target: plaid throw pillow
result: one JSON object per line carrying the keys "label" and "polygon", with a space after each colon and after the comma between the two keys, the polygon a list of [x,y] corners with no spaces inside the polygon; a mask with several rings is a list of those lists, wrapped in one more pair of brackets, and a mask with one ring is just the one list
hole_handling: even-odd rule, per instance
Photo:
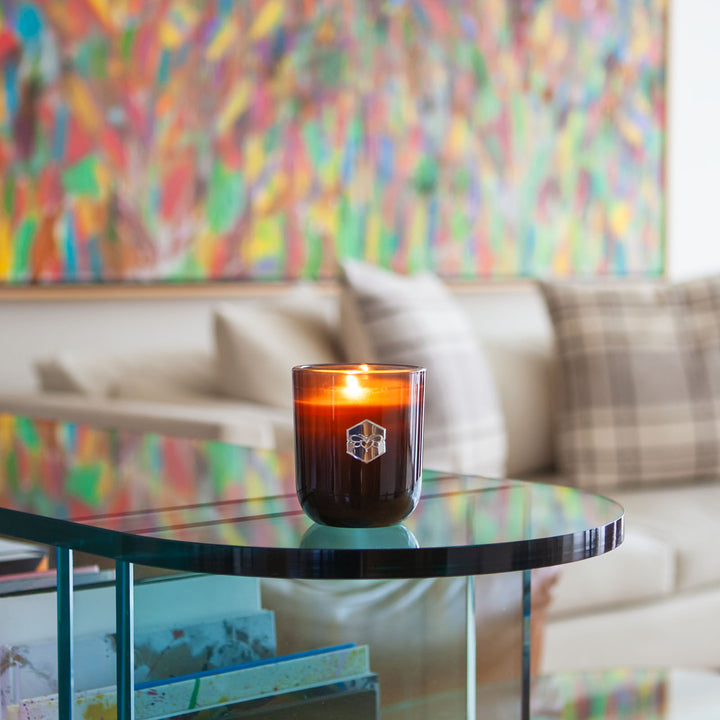
{"label": "plaid throw pillow", "polygon": [[504,474],[507,441],[502,413],[489,366],[461,309],[440,280],[428,273],[407,278],[358,261],[346,261],[343,266],[343,285],[341,299],[341,332],[346,357],[349,362],[382,362],[418,365],[426,368],[424,454],[424,466],[436,470],[497,476]]}
{"label": "plaid throw pillow", "polygon": [[559,468],[582,487],[596,489],[719,476],[720,466],[720,276],[673,285],[629,287],[622,286],[598,287],[546,283],[541,285],[555,329],[559,362],[560,394],[557,435]]}

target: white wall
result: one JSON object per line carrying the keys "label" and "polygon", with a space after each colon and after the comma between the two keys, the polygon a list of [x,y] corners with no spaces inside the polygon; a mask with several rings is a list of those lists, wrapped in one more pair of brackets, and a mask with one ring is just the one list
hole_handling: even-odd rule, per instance
{"label": "white wall", "polygon": [[[717,228],[720,209],[720,79],[717,74],[720,63],[720,0],[671,0],[669,81],[670,87],[668,157],[668,272],[671,278],[680,279],[720,270],[720,241]],[[151,349],[165,346],[202,345],[210,342],[210,309],[216,300],[183,300],[64,302],[5,302],[0,299],[0,392],[24,391],[34,386],[30,359],[69,349],[100,354],[144,347]]]}
{"label": "white wall", "polygon": [[674,280],[720,271],[720,77],[717,72],[720,67],[720,2],[716,0],[671,0],[670,33],[670,86],[668,116],[669,133],[668,148],[668,274]]}

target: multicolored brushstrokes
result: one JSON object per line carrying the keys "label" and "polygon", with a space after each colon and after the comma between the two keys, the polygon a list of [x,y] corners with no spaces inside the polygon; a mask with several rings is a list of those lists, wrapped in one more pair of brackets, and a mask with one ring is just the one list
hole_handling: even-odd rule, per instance
{"label": "multicolored brushstrokes", "polygon": [[[0,505],[66,519],[95,517],[100,525],[109,529],[135,531],[151,528],[181,528],[186,525],[206,525],[214,541],[242,543],[246,540],[240,518],[257,511],[256,504],[236,502],[278,496],[277,502],[263,501],[264,512],[275,510],[280,515],[277,523],[268,523],[266,532],[275,538],[292,537],[307,524],[295,500],[294,459],[292,453],[278,453],[213,442],[128,431],[106,430],[76,424],[0,415]],[[280,516],[288,504],[295,513],[294,519]],[[183,539],[183,530],[170,531],[168,536]],[[282,498],[291,495],[292,504]]]}
{"label": "multicolored brushstrokes", "polygon": [[8,283],[122,281],[269,280],[333,276],[339,256],[361,258],[401,272],[429,268],[448,278],[620,274],[658,275],[663,271],[663,167],[665,124],[665,0],[578,2],[571,0],[308,0],[301,2],[278,0],[5,0],[0,9],[0,281]]}
{"label": "multicolored brushstrokes", "polygon": [[533,706],[537,717],[558,718],[564,720],[602,720],[611,717],[617,720],[660,720],[671,717],[674,702],[669,699],[673,696],[673,672],[666,669],[615,668],[606,670],[557,673],[538,680],[533,687]]}
{"label": "multicolored brushstrokes", "polygon": [[[0,414],[0,506],[113,530],[190,542],[297,548],[304,543],[312,522],[303,514],[296,493],[294,453],[247,448],[231,444],[123,430],[107,430],[83,425]],[[406,529],[424,547],[473,543],[522,542],[531,537],[552,537],[566,533],[584,532],[588,527],[607,525],[615,511],[605,498],[558,486],[449,475],[426,470],[423,474],[423,496],[418,509],[404,521]],[[382,542],[400,539],[402,548],[407,546],[407,536],[387,535]],[[348,537],[346,547],[355,547],[359,537]],[[332,543],[340,542],[335,534],[328,540]]]}

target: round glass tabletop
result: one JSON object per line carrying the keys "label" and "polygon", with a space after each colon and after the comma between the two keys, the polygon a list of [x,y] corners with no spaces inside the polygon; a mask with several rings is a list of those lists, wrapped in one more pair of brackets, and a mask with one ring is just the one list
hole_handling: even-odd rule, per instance
{"label": "round glass tabletop", "polygon": [[1,416],[0,421],[0,520],[5,534],[144,565],[194,572],[318,579],[439,577],[516,571],[576,561],[609,552],[623,541],[623,509],[612,500],[572,488],[537,483],[425,472],[421,502],[404,524],[372,529],[341,529],[318,526],[304,515],[295,495],[292,454],[250,449],[227,444],[120,431],[101,430],[70,424]]}

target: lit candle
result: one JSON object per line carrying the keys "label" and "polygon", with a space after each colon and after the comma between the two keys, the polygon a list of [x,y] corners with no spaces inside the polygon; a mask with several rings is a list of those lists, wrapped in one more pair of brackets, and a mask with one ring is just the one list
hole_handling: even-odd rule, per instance
{"label": "lit candle", "polygon": [[323,524],[350,527],[386,526],[399,522],[413,511],[420,494],[421,482],[424,388],[425,370],[414,366],[361,364],[357,365],[309,365],[293,368],[297,493],[303,509],[315,521]]}

